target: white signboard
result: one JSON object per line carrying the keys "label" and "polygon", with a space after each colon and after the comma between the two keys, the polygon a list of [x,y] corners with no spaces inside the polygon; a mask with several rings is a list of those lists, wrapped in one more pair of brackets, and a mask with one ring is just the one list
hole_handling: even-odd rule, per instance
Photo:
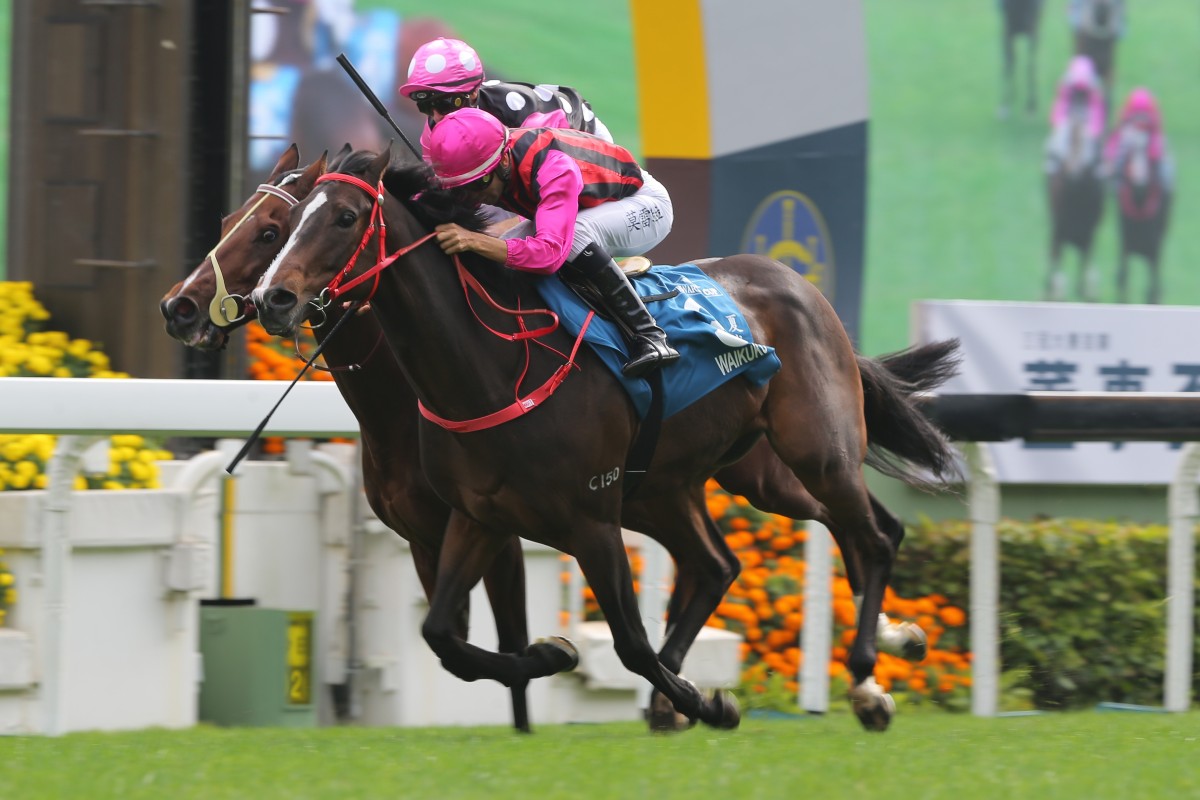
{"label": "white signboard", "polygon": [[[914,304],[912,320],[914,342],[922,343],[954,337],[961,339],[963,358],[960,374],[938,391],[945,393],[1007,393],[1031,391],[1099,391],[1200,392],[1200,308],[1172,306],[1118,305],[1062,303],[1012,303],[989,301],[923,301]],[[999,481],[1013,483],[1169,484],[1178,465],[1179,444],[1148,442],[1029,443],[1017,441],[992,445]]]}

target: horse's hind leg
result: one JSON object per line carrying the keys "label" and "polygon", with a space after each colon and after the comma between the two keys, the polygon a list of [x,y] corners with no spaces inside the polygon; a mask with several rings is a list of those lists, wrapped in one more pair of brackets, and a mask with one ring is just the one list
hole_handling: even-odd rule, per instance
{"label": "horse's hind leg", "polygon": [[[928,643],[927,635],[917,624],[909,622],[892,623],[882,611],[879,616],[877,642],[879,649],[886,653],[899,656],[913,662],[920,662],[926,658]],[[898,553],[900,544],[904,536],[904,525],[884,507],[873,495],[869,495],[871,506],[878,525],[892,543],[894,553]],[[855,592],[855,606],[861,609],[862,597],[860,592]]]}
{"label": "horse's hind leg", "polygon": [[[529,645],[528,628],[526,617],[525,576],[521,546],[519,538],[511,537],[482,577],[494,615],[498,636],[498,646],[501,653],[518,654],[523,653]],[[528,682],[520,682],[510,685],[513,713],[513,725],[517,731],[527,733],[531,730],[530,726],[526,693]]]}
{"label": "horse's hind leg", "polygon": [[1014,41],[1015,37],[1010,30],[1006,19],[1005,28],[1002,39],[1003,51],[1002,98],[997,114],[1000,119],[1007,119],[1013,103],[1014,89],[1014,72],[1015,64]]}
{"label": "horse's hind leg", "polygon": [[[773,381],[769,402],[771,444],[811,493],[827,509],[832,525],[846,536],[863,561],[863,593],[856,636],[848,662],[854,683],[850,692],[851,705],[863,726],[870,730],[886,730],[895,711],[894,701],[876,684],[873,674],[877,658],[876,639],[884,594],[895,553],[894,541],[879,528],[862,472],[866,441],[865,422],[861,413],[848,413],[846,409],[862,408],[861,390],[846,379],[839,381],[825,364],[826,381],[818,387],[782,371]],[[797,369],[794,374],[808,374],[804,369]]]}
{"label": "horse's hind leg", "polygon": [[[1049,301],[1065,301],[1066,289],[1066,283],[1061,266],[1061,260],[1063,245],[1056,229],[1052,235],[1052,240],[1045,292],[1045,299]],[[1053,227],[1057,227],[1056,221]]]}
{"label": "horse's hind leg", "polygon": [[[681,506],[655,503],[657,540],[667,546],[676,562],[676,579],[668,609],[666,638],[658,656],[663,666],[679,675],[684,658],[707,621],[714,612],[740,571],[740,562],[727,545],[722,534],[707,512],[702,489],[698,487],[686,503]],[[664,702],[665,698],[656,693],[651,699],[648,720],[652,730],[668,731],[678,729],[675,710]],[[679,524],[680,518],[689,522],[685,527]]]}
{"label": "horse's hind leg", "polygon": [[1035,26],[1027,36],[1027,87],[1026,112],[1031,116],[1036,112],[1037,104],[1036,60],[1037,50],[1037,31],[1035,22]]}
{"label": "horse's hind leg", "polygon": [[598,526],[577,522],[572,531],[572,552],[592,590],[612,632],[616,653],[625,667],[649,681],[653,687],[663,694],[680,713],[718,728],[734,728],[740,723],[740,715],[731,698],[723,692],[705,699],[693,684],[681,678],[661,662],[651,646],[641,619],[629,565],[618,529],[606,530]]}
{"label": "horse's hind leg", "polygon": [[1147,268],[1147,298],[1146,302],[1149,304],[1160,304],[1162,291],[1161,286],[1161,279],[1157,252],[1146,258]]}
{"label": "horse's hind leg", "polygon": [[[825,509],[782,462],[764,439],[739,461],[722,469],[714,476],[723,489],[746,498],[752,506],[762,511],[788,517],[794,520],[811,520],[819,522],[829,530],[839,548],[856,607],[861,609],[863,578],[862,561],[853,539],[843,534],[840,528],[831,522]],[[887,653],[918,661],[923,659],[926,639],[923,631],[913,623],[893,623],[882,615],[879,622],[878,643],[880,649]],[[903,526],[884,510],[885,517],[896,524],[890,527],[884,525],[881,517],[881,525],[897,547],[903,537]],[[878,517],[882,508],[872,496],[871,501]]]}
{"label": "horse's hind leg", "polygon": [[1129,288],[1128,284],[1129,272],[1129,253],[1122,236],[1122,241],[1118,258],[1118,263],[1116,281],[1116,298],[1118,303],[1129,303]]}
{"label": "horse's hind leg", "polygon": [[559,637],[530,645],[522,655],[492,653],[471,644],[458,635],[455,624],[455,613],[469,597],[469,592],[508,543],[509,537],[491,533],[460,513],[456,512],[451,515],[440,557],[436,586],[422,630],[423,636],[449,672],[466,681],[488,678],[510,687],[526,684],[531,679],[573,669],[579,660],[572,644]]}

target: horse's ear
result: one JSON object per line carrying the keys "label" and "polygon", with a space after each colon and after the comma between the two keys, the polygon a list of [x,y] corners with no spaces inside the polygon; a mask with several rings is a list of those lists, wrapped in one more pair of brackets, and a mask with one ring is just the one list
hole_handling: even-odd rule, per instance
{"label": "horse's ear", "polygon": [[299,199],[305,197],[312,189],[317,179],[327,171],[327,150],[318,159],[304,169],[293,185],[292,194]]}
{"label": "horse's ear", "polygon": [[376,156],[376,157],[371,163],[368,170],[368,182],[372,184],[378,183],[392,160],[392,155],[393,143],[389,140],[388,146]]}
{"label": "horse's ear", "polygon": [[292,143],[284,152],[273,169],[266,183],[275,184],[278,178],[285,173],[296,169],[299,162],[299,152],[297,143]]}
{"label": "horse's ear", "polygon": [[328,160],[327,168],[331,171],[336,171],[342,161],[353,151],[351,145],[347,141],[333,157]]}

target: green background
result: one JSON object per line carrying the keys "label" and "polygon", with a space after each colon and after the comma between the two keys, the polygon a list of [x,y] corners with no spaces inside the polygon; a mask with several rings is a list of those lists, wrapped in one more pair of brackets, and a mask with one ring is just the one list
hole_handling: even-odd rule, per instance
{"label": "green background", "polygon": [[[870,71],[870,118],[867,235],[861,350],[872,355],[907,345],[910,304],[919,299],[1038,300],[1045,275],[1048,229],[1041,162],[1050,98],[1071,53],[1065,0],[1046,0],[1037,55],[1038,113],[1000,120],[1001,22],[996,3],[955,0],[864,0]],[[549,4],[541,0],[458,0],[448,4],[423,0],[358,0],[357,9],[390,8],[407,17],[438,16],[477,48],[492,73],[513,79],[560,83],[581,89],[619,141],[638,153],[637,90],[628,0]],[[1200,303],[1200,235],[1187,223],[1198,203],[1188,181],[1200,162],[1200,8],[1191,0],[1155,0],[1129,4],[1128,33],[1118,46],[1115,97],[1119,102],[1134,85],[1146,85],[1159,97],[1177,166],[1179,187],[1163,263],[1166,301],[1176,305]],[[1098,236],[1096,255],[1105,301],[1114,298],[1116,243],[1115,207],[1110,202]],[[12,0],[0,0],[0,47],[10,53]],[[0,61],[1,125],[7,128],[10,62]],[[0,182],[7,184],[8,136],[0,139]],[[1140,296],[1144,273],[1134,268],[1134,297]],[[0,278],[4,273],[4,247],[0,245]],[[0,196],[0,214],[8,207],[6,193]]]}
{"label": "green background", "polygon": [[[1006,120],[997,118],[1001,84],[1001,18],[995,0],[864,0],[870,73],[870,121],[866,266],[861,348],[872,355],[906,346],[911,301],[922,299],[1039,300],[1044,281],[1049,236],[1041,157],[1053,89],[1072,52],[1065,0],[1046,0],[1037,52],[1038,111],[1032,117],[1019,110]],[[568,84],[582,90],[620,142],[638,151],[637,108],[628,5],[622,0],[598,0],[585,4],[547,4],[539,0],[514,0],[501,4],[469,0],[444,5],[404,0],[359,0],[358,8],[389,7],[408,15],[438,15],[476,48],[489,69],[512,79]],[[1191,0],[1145,0],[1128,4],[1128,32],[1117,48],[1114,100],[1118,105],[1135,85],[1146,85],[1160,99],[1180,185],[1163,261],[1165,299],[1172,304],[1200,303],[1200,272],[1189,266],[1200,262],[1200,238],[1186,223],[1198,203],[1188,181],[1200,159],[1200,8]],[[1095,247],[1103,300],[1113,300],[1117,251],[1115,205],[1108,204]],[[1142,297],[1144,271],[1133,269],[1133,297]],[[1026,51],[1019,41],[1018,71]]]}

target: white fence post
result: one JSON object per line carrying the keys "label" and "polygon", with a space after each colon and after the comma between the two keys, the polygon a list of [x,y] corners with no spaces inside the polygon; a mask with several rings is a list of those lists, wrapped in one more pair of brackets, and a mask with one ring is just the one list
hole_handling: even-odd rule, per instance
{"label": "white fence post", "polygon": [[971,703],[972,713],[978,716],[994,716],[998,709],[1000,659],[998,641],[999,556],[996,529],[999,513],[1000,498],[997,477],[987,445],[982,443],[964,443],[962,447],[967,456],[970,472],[968,500],[971,523],[970,584],[970,635],[972,655],[972,682]]}
{"label": "white fence post", "polygon": [[1167,645],[1164,681],[1164,707],[1167,711],[1184,712],[1190,708],[1193,659],[1194,592],[1194,526],[1200,513],[1197,491],[1197,479],[1200,472],[1200,446],[1191,442],[1184,447],[1175,477],[1168,491],[1169,526],[1167,600]]}
{"label": "white fence post", "polygon": [[804,604],[804,621],[801,633],[801,651],[804,655],[801,671],[800,690],[800,706],[810,713],[826,713],[829,708],[829,662],[832,645],[832,554],[831,537],[827,529],[819,523],[810,521],[805,523],[806,536],[804,552],[806,562]]}

